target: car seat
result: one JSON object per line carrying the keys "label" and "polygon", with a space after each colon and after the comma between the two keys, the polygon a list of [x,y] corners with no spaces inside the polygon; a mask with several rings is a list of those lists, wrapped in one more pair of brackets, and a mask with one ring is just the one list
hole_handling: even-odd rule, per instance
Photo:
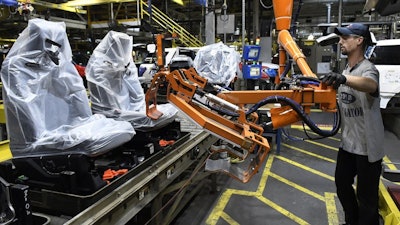
{"label": "car seat", "polygon": [[93,112],[103,114],[108,117],[131,122],[136,131],[141,131],[145,132],[155,130],[166,125],[175,120],[178,111],[174,106],[168,103],[157,105],[158,109],[164,114],[157,120],[153,120],[146,115],[146,104],[144,91],[139,81],[137,68],[133,61],[132,54],[132,37],[124,33],[113,31],[109,31],[96,48],[90,58],[86,68],[86,74],[92,107]]}
{"label": "car seat", "polygon": [[[32,179],[37,179],[52,186],[53,181],[62,177],[60,170],[73,172],[76,177],[81,173],[88,173],[92,167],[90,163],[90,158],[101,155],[131,140],[136,133],[130,123],[111,119],[99,114],[92,114],[87,93],[80,77],[72,62],[72,53],[67,36],[64,22],[52,22],[41,19],[33,19],[28,21],[28,26],[20,35],[2,64],[1,77],[3,84],[3,94],[7,123],[7,129],[10,142],[10,148],[14,157],[13,161],[23,173]],[[82,186],[88,186],[90,182],[87,178],[82,179]]]}

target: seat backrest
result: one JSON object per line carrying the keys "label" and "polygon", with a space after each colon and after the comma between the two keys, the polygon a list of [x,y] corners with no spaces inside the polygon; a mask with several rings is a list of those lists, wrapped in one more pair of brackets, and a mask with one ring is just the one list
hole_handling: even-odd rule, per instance
{"label": "seat backrest", "polygon": [[76,137],[72,137],[66,132],[92,116],[88,98],[83,82],[71,61],[72,53],[63,22],[52,22],[39,19],[33,19],[28,21],[28,26],[20,35],[2,64],[1,77],[3,84],[3,94],[6,112],[8,134],[10,138],[10,147],[18,156],[19,151],[28,152],[35,150],[37,142],[58,149],[68,148]]}
{"label": "seat backrest", "polygon": [[147,132],[147,131],[154,130],[166,125],[174,120],[178,112],[176,108],[170,104],[163,104],[159,106],[160,110],[164,115],[157,120],[153,120],[146,115],[146,104],[144,91],[140,83],[136,66],[133,61],[132,52],[132,37],[123,33],[113,31],[109,31],[93,52],[86,67],[86,77],[90,94],[92,111],[118,120],[130,122],[135,130]]}
{"label": "seat backrest", "polygon": [[89,60],[86,69],[86,75],[92,106],[92,110],[106,115],[112,117],[116,111],[137,111],[143,112],[145,109],[145,97],[143,89],[138,78],[138,74],[136,66],[133,61],[132,54],[132,37],[124,33],[112,31],[110,31],[103,39],[95,49]]}

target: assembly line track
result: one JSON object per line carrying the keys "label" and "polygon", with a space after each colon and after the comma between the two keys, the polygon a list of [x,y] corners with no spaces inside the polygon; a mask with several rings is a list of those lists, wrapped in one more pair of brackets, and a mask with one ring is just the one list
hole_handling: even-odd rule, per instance
{"label": "assembly line track", "polygon": [[193,156],[193,152],[198,152],[198,157],[206,153],[211,145],[219,139],[204,131],[192,137],[187,141],[147,168],[142,171],[137,175],[120,186],[94,204],[75,216],[63,224],[70,225],[108,224],[121,225],[125,224],[129,221],[149,203],[176,178],[194,162]]}

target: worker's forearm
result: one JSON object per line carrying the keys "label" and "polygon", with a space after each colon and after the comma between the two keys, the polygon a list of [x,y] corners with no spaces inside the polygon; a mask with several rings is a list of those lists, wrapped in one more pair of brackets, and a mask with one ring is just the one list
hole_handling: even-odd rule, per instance
{"label": "worker's forearm", "polygon": [[374,80],[372,78],[355,76],[349,75],[345,75],[347,80],[345,84],[348,86],[360,91],[368,93],[375,93],[378,87],[378,83]]}

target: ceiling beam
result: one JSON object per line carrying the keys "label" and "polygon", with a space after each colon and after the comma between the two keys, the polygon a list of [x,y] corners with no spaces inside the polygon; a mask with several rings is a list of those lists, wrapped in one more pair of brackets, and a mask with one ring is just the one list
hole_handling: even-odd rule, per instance
{"label": "ceiling beam", "polygon": [[87,10],[84,10],[74,6],[68,6],[64,4],[66,3],[61,4],[57,4],[43,1],[37,0],[18,0],[18,2],[28,4],[36,5],[48,8],[61,10],[65,11],[72,12],[80,14],[87,14]]}
{"label": "ceiling beam", "polygon": [[84,1],[80,0],[73,0],[65,3],[60,4],[60,5],[64,5],[70,7],[85,6],[89,6],[105,4],[114,3],[134,2],[139,1],[137,0],[88,0]]}
{"label": "ceiling beam", "polygon": [[[69,19],[59,17],[51,16],[50,15],[49,21],[56,22],[64,22],[66,26],[66,28],[80,29],[84,30],[87,29],[87,22],[85,21],[81,21]],[[36,14],[31,14],[32,17],[37,18],[42,18],[43,16]]]}

